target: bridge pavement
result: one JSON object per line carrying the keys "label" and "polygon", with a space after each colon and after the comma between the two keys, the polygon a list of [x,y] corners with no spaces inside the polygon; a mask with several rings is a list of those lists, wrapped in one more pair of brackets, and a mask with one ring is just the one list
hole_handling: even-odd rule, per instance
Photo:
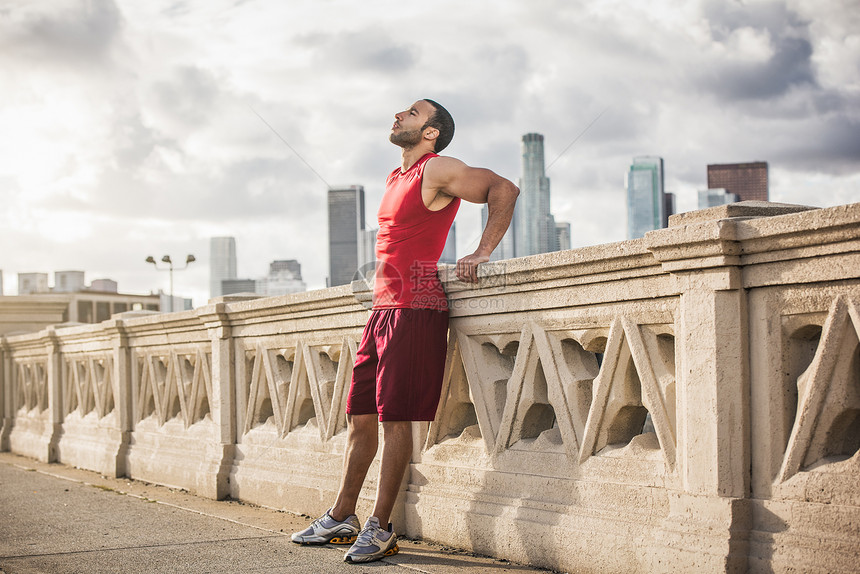
{"label": "bridge pavement", "polygon": [[304,547],[290,543],[289,534],[307,523],[309,518],[240,503],[199,498],[186,492],[125,479],[115,479],[57,464],[45,464],[9,453],[0,453],[0,574],[48,573],[52,574],[215,573],[321,573],[451,574],[464,571],[477,574],[519,574],[548,571],[477,556],[417,541],[401,541],[401,552],[378,563],[353,566],[342,561],[344,546]]}

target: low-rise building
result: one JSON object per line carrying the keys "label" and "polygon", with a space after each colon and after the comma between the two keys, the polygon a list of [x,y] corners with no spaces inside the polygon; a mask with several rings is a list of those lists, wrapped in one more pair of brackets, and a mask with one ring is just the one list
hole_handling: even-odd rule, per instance
{"label": "low-rise building", "polygon": [[63,271],[55,273],[55,285],[52,289],[47,286],[48,273],[27,273],[18,275],[19,295],[0,297],[0,335],[38,331],[50,325],[85,323],[98,323],[109,319],[116,314],[133,310],[158,311],[161,309],[159,294],[142,295],[118,293],[116,282],[109,279],[95,280],[89,288],[85,286],[83,271]]}

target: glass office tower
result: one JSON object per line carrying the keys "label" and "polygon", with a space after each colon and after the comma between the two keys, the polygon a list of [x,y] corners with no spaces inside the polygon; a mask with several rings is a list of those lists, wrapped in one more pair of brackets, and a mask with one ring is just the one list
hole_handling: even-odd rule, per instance
{"label": "glass office tower", "polygon": [[664,190],[663,159],[658,157],[643,156],[634,158],[627,176],[627,239],[633,239],[643,237],[646,232],[667,226],[669,213],[666,207],[666,200]]}
{"label": "glass office tower", "polygon": [[210,240],[210,298],[218,297],[226,294],[222,286],[222,281],[227,280],[233,280],[237,278],[237,266],[236,243],[234,237],[212,237]]}
{"label": "glass office tower", "polygon": [[698,209],[705,209],[711,207],[733,203],[740,201],[738,194],[728,192],[725,188],[720,188],[716,189],[698,190]]}

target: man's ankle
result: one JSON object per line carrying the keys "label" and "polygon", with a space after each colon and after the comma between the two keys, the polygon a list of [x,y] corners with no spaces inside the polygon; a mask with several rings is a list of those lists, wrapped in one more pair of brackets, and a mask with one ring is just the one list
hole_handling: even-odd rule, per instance
{"label": "man's ankle", "polygon": [[342,522],[346,520],[350,516],[355,512],[337,512],[333,506],[328,512],[330,517],[338,522]]}

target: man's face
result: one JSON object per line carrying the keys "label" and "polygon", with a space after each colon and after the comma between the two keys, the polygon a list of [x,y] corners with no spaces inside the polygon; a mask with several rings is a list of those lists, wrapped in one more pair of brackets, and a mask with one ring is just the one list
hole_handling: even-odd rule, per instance
{"label": "man's face", "polygon": [[435,111],[432,105],[423,100],[419,100],[406,110],[395,114],[395,121],[392,127],[389,139],[394,144],[404,148],[411,148],[416,146],[423,140],[423,132],[422,128],[427,122]]}

